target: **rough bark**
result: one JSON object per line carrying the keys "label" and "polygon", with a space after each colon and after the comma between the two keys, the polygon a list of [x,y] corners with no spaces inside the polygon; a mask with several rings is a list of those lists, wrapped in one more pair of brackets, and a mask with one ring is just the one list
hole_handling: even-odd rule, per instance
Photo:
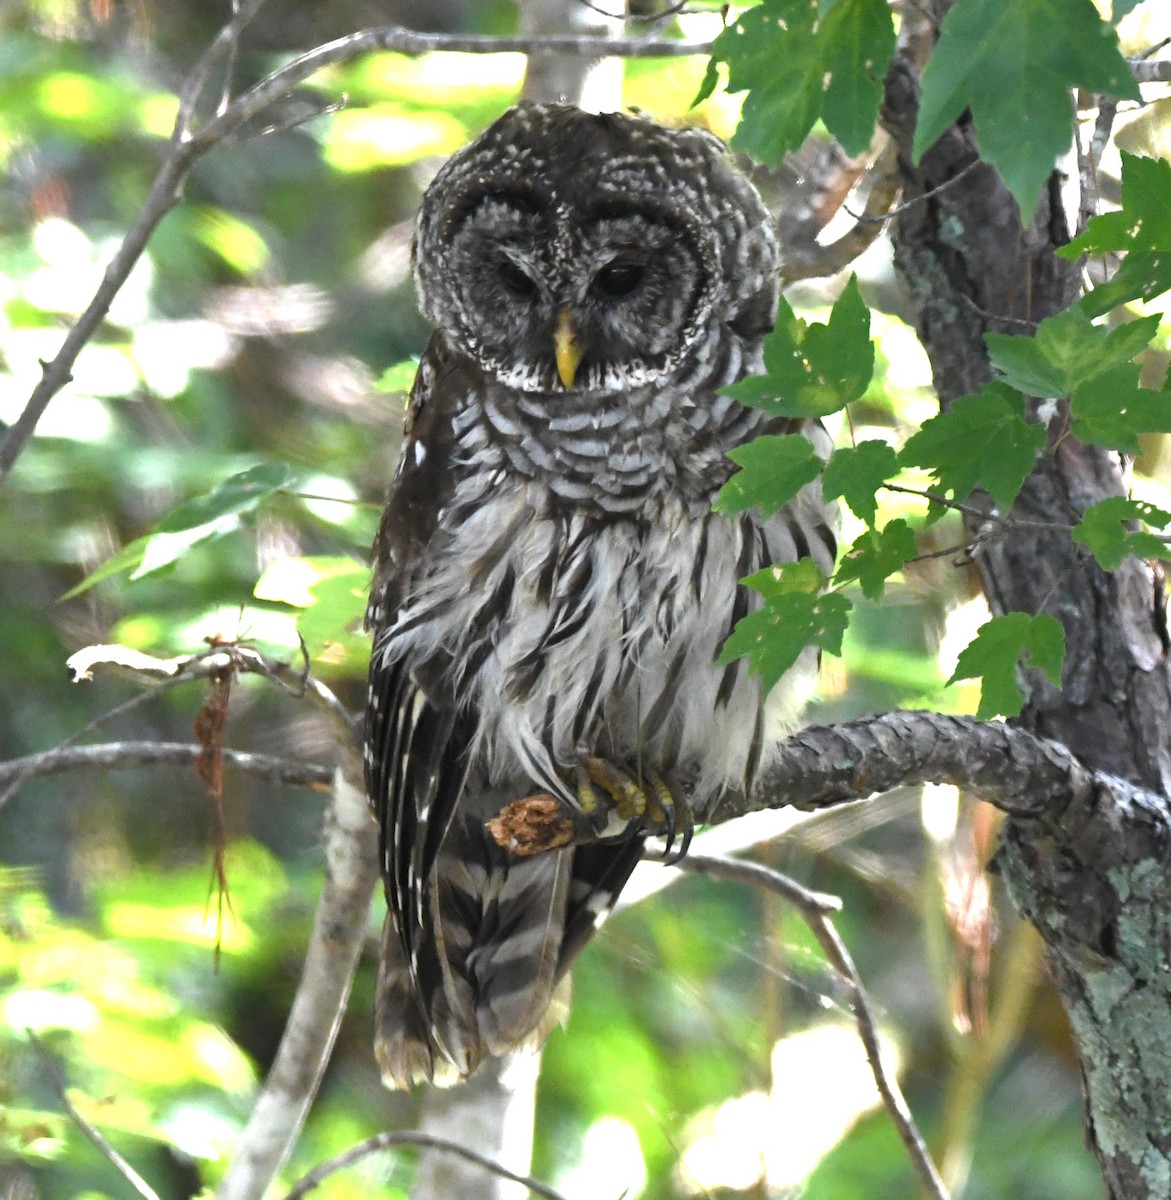
{"label": "rough bark", "polygon": [[[1078,801],[1008,820],[999,862],[1016,902],[1047,940],[1049,960],[1078,1042],[1086,1085],[1088,1133],[1113,1200],[1164,1200],[1171,1192],[1171,1107],[1166,1096],[1171,1064],[1167,1033],[1171,1028],[1171,875],[1166,871],[1171,834],[1166,804],[1095,788]],[[981,388],[991,374],[982,336],[989,330],[1020,334],[1067,306],[1076,293],[1076,272],[1053,253],[1068,237],[1055,176],[1028,228],[995,171],[980,163],[970,122],[963,118],[914,166],[909,153],[919,94],[914,66],[900,56],[888,76],[884,121],[901,150],[905,200],[916,200],[895,221],[896,265],[906,285],[921,338],[931,359],[941,404]],[[1050,612],[1066,628],[1067,658],[1060,690],[1028,671],[1023,727],[1065,744],[1091,769],[1112,773],[1165,796],[1171,776],[1171,682],[1162,577],[1148,564],[1132,560],[1108,575],[1061,532],[1029,530],[990,540],[976,559],[992,611]],[[1013,514],[1038,521],[1074,522],[1091,503],[1126,492],[1122,466],[1114,455],[1070,438],[1059,421],[1051,423],[1051,444],[1022,492]]]}

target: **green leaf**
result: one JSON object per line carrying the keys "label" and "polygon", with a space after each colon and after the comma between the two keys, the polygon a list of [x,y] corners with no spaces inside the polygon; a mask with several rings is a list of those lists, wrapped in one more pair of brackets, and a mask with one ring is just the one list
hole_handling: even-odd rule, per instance
{"label": "green leaf", "polygon": [[796,496],[803,487],[817,477],[823,466],[808,439],[800,435],[765,435],[731,451],[728,456],[742,468],[722,486],[713,504],[715,510],[727,513],[741,512],[757,504],[765,517],[771,516]]}
{"label": "green leaf", "polygon": [[394,364],[386,368],[373,386],[375,391],[382,393],[388,393],[409,392],[411,388],[419,368],[419,362],[417,358],[411,358]]}
{"label": "green leaf", "polygon": [[171,512],[157,527],[157,532],[176,532],[215,520],[225,515],[254,510],[261,501],[276,492],[291,486],[296,479],[296,474],[289,465],[282,463],[269,463],[256,466],[229,478],[208,492],[185,503]]}
{"label": "green leaf", "polygon": [[1072,532],[1073,540],[1088,548],[1105,571],[1115,571],[1129,554],[1144,559],[1171,560],[1171,546],[1148,531],[1127,528],[1127,524],[1139,521],[1166,529],[1171,523],[1171,513],[1145,502],[1121,497],[1111,497],[1088,508],[1079,524]]}
{"label": "green leaf", "polygon": [[1079,305],[1092,317],[1135,299],[1151,300],[1171,288],[1171,163],[1164,160],[1136,156],[1123,151],[1122,156],[1121,210],[1093,218],[1082,235],[1057,252],[1071,261],[1086,253],[1093,254],[1125,251],[1127,256],[1113,278],[1084,296]]}
{"label": "green leaf", "polygon": [[839,654],[851,607],[850,601],[838,593],[819,593],[826,580],[811,560],[803,559],[797,563],[765,568],[742,581],[762,596],[762,607],[739,621],[724,645],[717,661],[723,666],[745,656],[749,659],[750,669],[760,677],[766,694],[792,668],[807,647],[815,646],[834,654]]}
{"label": "green leaf", "polygon": [[763,345],[765,374],[748,377],[724,389],[725,393],[778,417],[822,417],[837,411],[863,395],[874,371],[874,349],[870,337],[870,316],[853,275],[832,309],[827,324],[810,324],[798,319],[784,297],[780,301],[775,328]]}
{"label": "green leaf", "polygon": [[1053,685],[1060,685],[1065,649],[1064,629],[1057,620],[1045,613],[1032,617],[1020,611],[993,618],[980,628],[974,640],[960,653],[955,671],[948,682],[953,683],[961,679],[978,678],[982,680],[981,698],[977,713],[979,719],[988,719],[996,715],[1017,716],[1023,705],[1023,696],[1017,678],[1017,666],[1023,655],[1027,657],[1029,665],[1043,671]]}
{"label": "green leaf", "polygon": [[[732,139],[732,146],[765,163],[775,163],[805,140],[819,115],[849,154],[859,154],[869,145],[874,129],[886,69],[895,47],[894,23],[885,0],[834,0],[833,4],[811,0],[767,0],[745,12],[714,41],[712,60],[729,65],[728,92],[747,91],[740,123]],[[715,88],[715,70],[710,64],[696,101],[707,98]]]}
{"label": "green leaf", "polygon": [[829,131],[851,157],[863,153],[872,140],[887,68],[897,44],[891,13],[885,0],[836,0],[831,7],[823,2],[818,38],[822,49],[822,70],[827,79],[822,107],[822,118]]}
{"label": "green leaf", "polygon": [[260,465],[233,476],[209,492],[183,504],[165,517],[147,541],[140,564],[130,577],[133,581],[174,562],[194,544],[220,536],[237,528],[242,515],[255,511],[262,501],[292,484],[297,476],[286,463]]}
{"label": "green leaf", "polygon": [[175,509],[164,518],[152,533],[127,545],[66,593],[63,599],[72,598],[100,582],[122,572],[131,571],[130,580],[136,580],[175,562],[194,545],[223,536],[238,528],[242,516],[255,510],[261,502],[276,492],[287,489],[296,481],[296,475],[287,464],[263,464],[231,477],[204,495],[194,498]]}
{"label": "green leaf", "polygon": [[1034,336],[1014,336],[989,333],[984,336],[990,356],[1010,386],[1034,396],[1045,397],[1065,396],[1094,377],[1131,360],[1147,346],[1158,331],[1159,317],[1155,315],[1130,321],[1112,330],[1092,323],[1089,314],[1077,305],[1041,322]]}
{"label": "green leaf", "polygon": [[255,585],[254,594],[257,599],[289,605],[303,610],[297,619],[297,629],[315,665],[344,670],[351,674],[365,669],[369,655],[369,640],[361,629],[370,585],[370,567],[347,556],[316,556],[279,559],[267,568]]}
{"label": "green leaf", "polygon": [[835,577],[835,583],[843,584],[857,579],[864,595],[870,599],[879,599],[883,593],[885,581],[918,554],[915,535],[905,520],[899,518],[891,521],[880,531],[873,529],[865,531],[854,543],[839,567]]}
{"label": "green leaf", "polygon": [[925,467],[933,471],[942,490],[950,492],[955,500],[962,503],[978,485],[987,491],[1003,513],[1009,510],[1046,440],[1045,427],[1025,421],[1021,414],[1022,398],[1004,383],[990,382],[980,394],[958,398],[948,411],[930,419],[907,442],[900,456],[901,464]]}
{"label": "green leaf", "polygon": [[1112,22],[1117,23],[1130,12],[1140,4],[1144,0],[1113,0],[1111,16]]}
{"label": "green leaf", "polygon": [[880,486],[897,473],[899,466],[898,456],[895,450],[884,441],[875,439],[861,442],[855,447],[846,447],[835,450],[825,468],[822,480],[823,493],[826,499],[842,497],[857,516],[873,527],[877,512],[876,494]]}
{"label": "green leaf", "polygon": [[701,104],[713,94],[719,83],[719,74],[716,58],[709,58],[705,70],[704,77],[696,94],[689,107],[693,109]]}
{"label": "green leaf", "polygon": [[728,63],[729,73],[727,92],[748,91],[738,127],[730,142],[733,147],[764,163],[777,164],[786,152],[802,144],[820,113],[822,81],[822,60],[816,36],[816,0],[766,0],[760,6],[750,9],[718,36],[713,46],[712,59]]}
{"label": "green leaf", "polygon": [[1026,225],[1034,211],[1041,187],[1068,146],[1074,112],[1071,92],[1077,87],[1139,101],[1139,90],[1119,47],[1114,29],[1100,17],[1091,0],[959,0],[943,20],[939,40],[923,72],[921,105],[913,145],[915,162],[967,108],[971,110],[982,156],[997,168],[1018,203]]}
{"label": "green leaf", "polygon": [[132,570],[140,564],[147,544],[150,539],[148,535],[134,540],[123,547],[64,594],[60,600],[71,599],[99,583],[120,573]]}
{"label": "green leaf", "polygon": [[1068,390],[1063,372],[1048,360],[1035,337],[986,333],[985,340],[991,361],[1001,373],[1005,383],[1021,392],[1038,397],[1053,397],[1066,395]]}
{"label": "green leaf", "polygon": [[1139,433],[1171,433],[1171,396],[1167,392],[1142,388],[1139,384],[1141,369],[1138,364],[1129,362],[1113,368],[1079,386],[1071,396],[1072,432],[1080,440],[1133,454],[1140,451]]}

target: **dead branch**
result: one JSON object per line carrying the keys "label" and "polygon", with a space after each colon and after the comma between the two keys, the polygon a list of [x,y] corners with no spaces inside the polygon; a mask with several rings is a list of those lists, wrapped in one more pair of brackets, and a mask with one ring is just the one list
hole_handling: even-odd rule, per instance
{"label": "dead branch", "polygon": [[349,711],[328,687],[310,673],[308,657],[302,644],[303,666],[298,669],[287,663],[266,657],[244,643],[217,641],[213,645],[194,654],[162,659],[116,644],[93,645],[76,652],[67,659],[66,668],[74,682],[93,680],[93,668],[100,666],[114,667],[134,675],[173,680],[184,679],[217,679],[226,674],[257,674],[297,698],[304,697],[326,717],[345,746],[354,746],[360,733],[361,719]]}
{"label": "dead branch", "polygon": [[[0,785],[21,784],[30,779],[81,770],[104,769],[117,770],[159,766],[193,767],[203,749],[198,743],[119,741],[80,747],[61,747],[0,763]],[[334,769],[320,763],[304,762],[269,755],[222,749],[223,765],[270,782],[310,788],[314,790],[327,790]]]}
{"label": "dead branch", "polygon": [[322,1163],[304,1176],[285,1196],[285,1200],[300,1200],[329,1176],[378,1151],[397,1146],[417,1146],[449,1153],[475,1164],[499,1178],[524,1185],[532,1194],[548,1200],[565,1200],[562,1194],[530,1176],[515,1173],[474,1150],[449,1139],[414,1131],[387,1131],[359,1142],[348,1150]]}
{"label": "dead branch", "polygon": [[883,1062],[876,1023],[866,991],[847,948],[828,914],[841,908],[838,898],[810,891],[781,873],[760,864],[719,856],[690,856],[679,863],[682,869],[707,876],[741,882],[773,892],[795,906],[820,944],[828,962],[843,986],[880,1095],[919,1176],[927,1195],[934,1200],[948,1200],[948,1193],[932,1160],[896,1079]]}
{"label": "dead branch", "polygon": [[217,1190],[217,1200],[249,1200],[264,1195],[292,1151],[319,1086],[339,1028],[364,935],[371,900],[378,878],[375,832],[354,756],[336,773],[330,806],[326,813],[324,845],[327,870],[302,973],[277,1054],[230,1165]]}
{"label": "dead branch", "polygon": [[440,51],[471,53],[535,52],[592,57],[654,57],[710,54],[711,44],[659,38],[610,38],[591,35],[522,37],[473,36],[419,33],[396,26],[379,27],[353,34],[315,48],[278,69],[217,111],[198,131],[194,128],[197,109],[215,65],[230,52],[265,0],[248,0],[221,30],[181,88],[179,109],[169,150],[137,216],[110,263],[92,300],[69,332],[56,356],[44,366],[41,378],[22,411],[0,441],[0,486],[27,444],[52,397],[70,381],[75,359],[103,322],[111,304],[165,215],[181,201],[183,184],[190,169],[205,154],[320,69],[378,50],[414,55]]}
{"label": "dead branch", "polygon": [[26,1029],[26,1036],[40,1060],[44,1074],[65,1111],[83,1133],[143,1200],[160,1200],[159,1195],[107,1140],[93,1124],[86,1119],[69,1099],[66,1081],[58,1064],[34,1032]]}

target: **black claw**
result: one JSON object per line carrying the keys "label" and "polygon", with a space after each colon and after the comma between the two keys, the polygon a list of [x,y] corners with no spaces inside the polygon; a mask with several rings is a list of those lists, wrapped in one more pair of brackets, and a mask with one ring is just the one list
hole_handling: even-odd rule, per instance
{"label": "black claw", "polygon": [[664,806],[663,810],[664,832],[665,843],[662,858],[662,862],[668,862],[671,858],[671,853],[675,838],[676,830],[676,814],[673,806]]}
{"label": "black claw", "polygon": [[693,827],[689,824],[683,832],[678,851],[674,855],[670,853],[671,841],[668,841],[662,861],[665,865],[676,865],[686,857],[693,837]]}

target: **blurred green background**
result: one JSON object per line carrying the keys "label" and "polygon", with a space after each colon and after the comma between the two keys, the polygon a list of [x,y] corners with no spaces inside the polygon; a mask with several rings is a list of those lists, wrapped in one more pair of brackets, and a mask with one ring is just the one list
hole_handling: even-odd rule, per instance
{"label": "blurred green background", "polygon": [[[376,55],[317,75],[260,127],[245,129],[201,162],[7,483],[0,501],[0,758],[49,749],[142,688],[110,673],[72,685],[63,662],[79,646],[112,641],[161,655],[195,653],[208,637],[242,638],[295,663],[299,624],[320,675],[357,709],[365,666],[360,617],[369,545],[398,451],[405,391],[427,331],[415,308],[408,258],[412,215],[436,165],[516,99],[524,70],[520,56]],[[192,770],[83,772],[29,781],[0,805],[0,1190],[32,1186],[44,1200],[125,1195],[125,1185],[65,1115],[25,1030],[34,1030],[67,1077],[73,1101],[165,1197],[192,1197],[219,1179],[281,1033],[321,879],[321,795],[228,774],[224,797],[231,901],[216,971],[211,802]],[[835,982],[799,918],[779,902],[734,885],[689,879],[615,917],[576,968],[573,1018],[547,1045],[538,1102],[535,1172],[571,1197],[788,1196],[844,1200],[917,1194],[905,1155],[873,1092]],[[1098,1200],[1103,1186],[1082,1141],[1078,1067],[1032,933],[1014,918],[987,866],[995,841],[995,814],[938,788],[802,821],[760,847],[760,858],[846,900],[840,926],[870,989],[892,1057],[926,1135],[969,1200]],[[180,80],[218,27],[219,4],[42,0],[0,7],[0,416],[12,421],[135,215],[167,146]],[[973,711],[974,692],[942,683],[982,613],[967,569],[945,557],[910,569],[879,605],[862,601],[842,659],[827,661],[812,720],[832,721],[903,705]],[[378,1129],[414,1126],[418,1099],[384,1092],[371,1061],[371,1009],[380,901],[333,1061],[288,1178]],[[880,245],[858,265],[879,345],[879,376],[852,416],[856,436],[899,438],[932,412],[927,364],[900,312],[888,254]],[[297,49],[404,14],[410,6],[280,0],[263,13],[234,67],[236,87],[254,81]],[[332,763],[332,734],[306,705],[252,677],[235,684],[225,738],[229,746]],[[689,112],[703,60],[629,63],[624,102],[729,133],[737,113],[726,95]],[[190,740],[202,686],[188,683],[106,722],[85,740]],[[407,1194],[415,1158],[405,1151],[378,1157],[320,1187],[323,1198]],[[513,32],[509,3],[435,3],[428,20],[451,30]],[[168,540],[143,541],[177,507],[211,493],[207,520]],[[821,318],[841,281],[826,281],[792,295],[808,317]],[[221,485],[247,470],[267,486],[233,510]],[[924,550],[963,540],[947,519],[922,534]],[[783,203],[785,173],[758,176],[773,202]],[[1158,475],[1163,447],[1152,443],[1143,466]],[[66,596],[111,558],[105,577]]]}

